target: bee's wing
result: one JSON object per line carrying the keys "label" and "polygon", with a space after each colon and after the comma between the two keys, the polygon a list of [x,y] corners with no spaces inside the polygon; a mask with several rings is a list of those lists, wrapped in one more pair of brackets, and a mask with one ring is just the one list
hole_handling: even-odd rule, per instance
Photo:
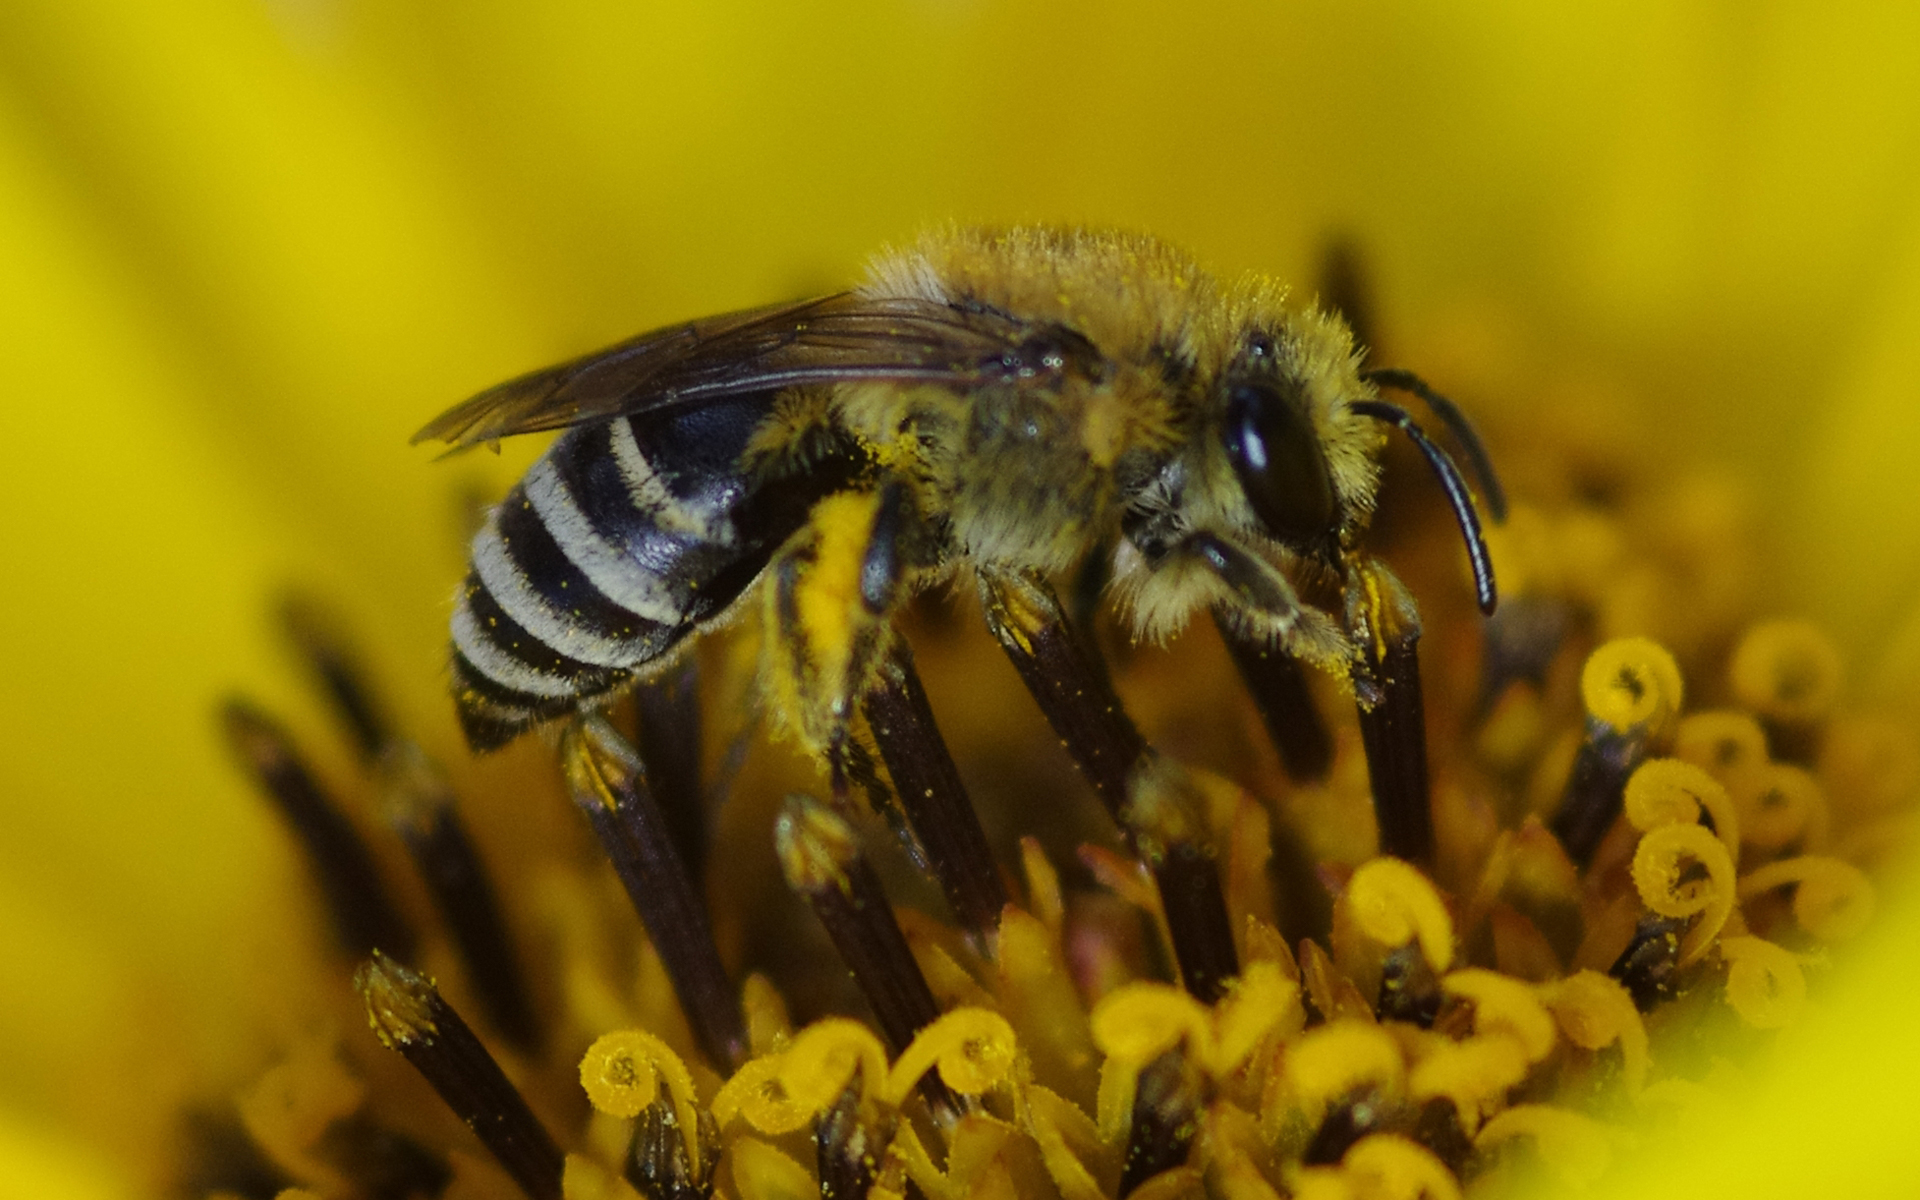
{"label": "bee's wing", "polygon": [[443,440],[457,450],[522,433],[558,429],[612,417],[693,404],[714,398],[802,385],[870,379],[969,386],[985,376],[1002,353],[1017,342],[1017,323],[1002,316],[914,298],[875,299],[848,292],[806,301],[717,316],[645,333],[616,345],[500,384],[445,412],[414,435],[412,441]]}

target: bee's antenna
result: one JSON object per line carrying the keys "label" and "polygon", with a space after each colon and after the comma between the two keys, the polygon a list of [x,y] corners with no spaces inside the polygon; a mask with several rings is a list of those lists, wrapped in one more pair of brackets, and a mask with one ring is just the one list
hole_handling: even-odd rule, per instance
{"label": "bee's antenna", "polygon": [[1456,465],[1444,449],[1430,439],[1405,410],[1393,404],[1377,401],[1357,401],[1349,407],[1360,415],[1395,425],[1412,439],[1436,473],[1452,507],[1466,543],[1479,606],[1483,614],[1492,615],[1497,603],[1497,595],[1490,557],[1470,493]]}
{"label": "bee's antenna", "polygon": [[1467,417],[1451,400],[1436,391],[1411,371],[1394,368],[1375,368],[1360,372],[1361,379],[1379,386],[1409,393],[1421,399],[1447,428],[1465,451],[1471,467],[1483,490],[1489,512],[1496,524],[1503,523],[1507,514],[1507,501],[1484,445]]}

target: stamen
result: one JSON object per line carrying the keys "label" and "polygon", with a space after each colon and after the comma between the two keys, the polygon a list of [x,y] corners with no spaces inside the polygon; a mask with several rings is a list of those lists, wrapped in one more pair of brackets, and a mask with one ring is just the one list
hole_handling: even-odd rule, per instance
{"label": "stamen", "polygon": [[230,1103],[225,1110],[217,1112],[207,1108],[191,1108],[183,1114],[179,1138],[185,1149],[185,1165],[179,1180],[179,1192],[194,1196],[226,1193],[252,1200],[271,1200],[293,1184],[281,1169],[270,1160],[232,1112]]}
{"label": "stamen", "polygon": [[1157,756],[1133,724],[1119,698],[1073,638],[1059,604],[1045,584],[1031,577],[982,573],[981,588],[989,626],[1080,769],[1155,876],[1182,976],[1190,992],[1207,1004],[1217,1000],[1223,983],[1239,972],[1217,861],[1205,841],[1197,800],[1177,766]]}
{"label": "stamen", "polygon": [[1839,652],[1827,634],[1809,621],[1765,621],[1748,629],[1734,652],[1728,675],[1738,705],[1757,713],[1766,727],[1770,746],[1776,758],[1794,763],[1811,763],[1818,751],[1822,729],[1840,694],[1842,667]]}
{"label": "stamen", "polygon": [[1237,954],[1216,858],[1206,842],[1199,815],[1204,801],[1179,765],[1154,755],[1134,774],[1131,799],[1122,824],[1137,852],[1154,876],[1181,977],[1188,993],[1209,1006],[1223,997],[1228,982],[1239,974]]}
{"label": "stamen", "polygon": [[1424,705],[1418,654],[1421,627],[1417,611],[1405,589],[1383,565],[1373,561],[1360,568],[1361,580],[1349,590],[1348,624],[1360,653],[1352,671],[1379,835],[1379,853],[1421,865],[1429,861],[1435,848],[1430,802]]}
{"label": "stamen", "polygon": [[1264,638],[1246,632],[1216,609],[1213,614],[1215,623],[1267,729],[1288,777],[1299,784],[1324,780],[1331,766],[1333,750],[1332,737],[1314,704],[1305,673],[1298,660]]}
{"label": "stamen", "polygon": [[1631,941],[1607,972],[1626,987],[1638,1011],[1647,1013],[1674,994],[1674,976],[1679,964],[1682,934],[1690,923],[1684,918],[1677,919],[1650,913],[1638,921]]}
{"label": "stamen", "polygon": [[380,1124],[369,1112],[363,1111],[331,1123],[311,1150],[315,1157],[329,1163],[356,1186],[359,1195],[377,1198],[400,1198],[441,1195],[450,1185],[454,1173],[445,1158],[407,1135]]}
{"label": "stamen", "polygon": [[658,801],[672,837],[696,889],[702,884],[708,852],[709,833],[702,779],[702,727],[697,660],[690,656],[683,664],[637,686],[633,693],[639,720],[635,744],[649,787]]}
{"label": "stamen", "polygon": [[306,596],[293,595],[284,599],[280,608],[281,623],[339,717],[352,734],[363,759],[372,762],[392,738],[391,727],[371,688],[366,683],[364,670],[332,615]]}
{"label": "stamen", "polygon": [[371,852],[353,825],[325,794],[301,760],[289,736],[275,721],[243,699],[228,699],[221,713],[226,739],[262,791],[275,803],[303,848],[323,896],[338,942],[352,955],[363,956],[377,950],[403,960],[413,955],[415,943],[412,929],[390,901]]}
{"label": "stamen", "polygon": [[1590,656],[1582,671],[1581,691],[1588,713],[1584,739],[1576,755],[1559,809],[1549,824],[1575,864],[1584,870],[1620,813],[1626,782],[1654,746],[1665,739],[1683,700],[1681,675],[1671,655],[1656,643],[1644,638],[1625,638],[1606,643]]}
{"label": "stamen", "polygon": [[446,779],[415,745],[396,741],[381,758],[384,815],[406,846],[461,956],[470,983],[490,1023],[506,1039],[522,1050],[536,1050],[542,1036],[528,989],[528,980],[516,951],[489,874],[464,824]]}
{"label": "stamen", "polygon": [[1197,1080],[1190,1076],[1183,1052],[1174,1049],[1155,1059],[1139,1072],[1135,1088],[1127,1147],[1118,1194],[1122,1200],[1150,1178],[1186,1163],[1196,1130],[1195,1118],[1199,1103]]}
{"label": "stamen", "polygon": [[957,918],[982,947],[990,947],[1009,895],[985,835],[938,728],[905,641],[898,638],[862,702],[868,723],[892,780],[900,808]]}
{"label": "stamen", "polygon": [[880,1028],[895,1054],[903,1052],[918,1032],[939,1017],[939,1008],[896,921],[878,878],[861,851],[855,831],[845,820],[809,796],[790,796],[775,826],[776,851],[789,885],[810,904],[871,1005]]}
{"label": "stamen", "polygon": [[675,1104],[664,1096],[642,1110],[636,1118],[623,1175],[647,1200],[704,1200],[713,1193],[715,1171],[720,1155],[718,1131],[708,1111],[699,1109],[697,1143],[702,1162],[690,1162],[687,1149],[688,1140],[682,1136]]}
{"label": "stamen", "polygon": [[562,737],[563,768],[575,803],[587,817],[645,927],[703,1052],[717,1068],[737,1068],[747,1057],[748,1040],[740,1001],[721,961],[704,904],[692,884],[661,811],[643,777],[636,753],[603,718],[589,715],[570,725]]}
{"label": "stamen", "polygon": [[532,1200],[560,1200],[564,1156],[487,1050],[429,980],[377,952],[355,975],[355,985],[365,1001],[370,1022],[383,1044],[404,1055]]}
{"label": "stamen", "polygon": [[880,1119],[876,1107],[865,1099],[863,1082],[857,1075],[830,1110],[821,1115],[816,1125],[816,1166],[821,1200],[867,1200],[877,1177],[880,1164],[893,1135],[894,1121]]}

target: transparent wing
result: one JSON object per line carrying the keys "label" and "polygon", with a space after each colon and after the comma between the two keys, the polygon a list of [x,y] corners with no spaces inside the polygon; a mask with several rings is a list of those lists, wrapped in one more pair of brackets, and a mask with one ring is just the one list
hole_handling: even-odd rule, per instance
{"label": "transparent wing", "polygon": [[440,439],[457,450],[523,433],[558,429],[623,415],[694,404],[724,396],[865,379],[946,384],[960,389],[1005,372],[1018,354],[1023,325],[1005,314],[914,299],[871,299],[849,291],[817,299],[726,314],[645,333],[611,347],[500,384],[445,412],[414,435],[413,443]]}

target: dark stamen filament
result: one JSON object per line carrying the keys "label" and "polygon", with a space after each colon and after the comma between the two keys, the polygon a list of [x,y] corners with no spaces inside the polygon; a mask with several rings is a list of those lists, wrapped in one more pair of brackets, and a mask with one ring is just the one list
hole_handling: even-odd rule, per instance
{"label": "dark stamen filament", "polygon": [[1216,610],[1214,621],[1270,735],[1288,777],[1297,782],[1324,781],[1331,766],[1333,751],[1332,737],[1314,704],[1305,673],[1299,661],[1261,636],[1246,632]]}
{"label": "dark stamen filament", "polygon": [[291,596],[281,603],[281,623],[346,728],[351,732],[362,758],[370,762],[378,757],[393,735],[383,710],[367,683],[360,663],[330,615],[305,597]]}
{"label": "dark stamen filament", "polygon": [[872,1007],[881,1030],[895,1053],[903,1051],[915,1035],[939,1016],[938,1006],[898,925],[878,879],[860,849],[856,833],[844,819],[810,797],[795,796],[788,799],[775,827],[776,850],[788,884],[812,906]]}
{"label": "dark stamen filament", "polygon": [[862,1100],[862,1082],[857,1074],[833,1107],[819,1118],[816,1128],[816,1165],[821,1200],[864,1200],[870,1193],[894,1130],[892,1121],[881,1122]]}
{"label": "dark stamen filament", "polygon": [[381,1125],[365,1110],[334,1122],[325,1129],[313,1149],[315,1156],[326,1161],[355,1184],[358,1194],[374,1200],[400,1200],[420,1196],[438,1197],[449,1187],[453,1171],[444,1156],[404,1134]]}
{"label": "dark stamen filament", "polygon": [[401,1053],[483,1143],[527,1195],[535,1200],[560,1200],[564,1158],[557,1146],[484,1046],[428,979],[378,953],[356,973],[355,985],[364,998],[371,1023],[384,1045]]}
{"label": "dark stamen filament", "polygon": [[1359,705],[1359,723],[1368,766],[1378,828],[1379,851],[1420,865],[1430,861],[1434,848],[1423,697],[1418,654],[1421,631],[1417,613],[1403,586],[1377,562],[1359,568],[1362,579],[1349,596],[1349,625],[1360,654],[1351,672]]}
{"label": "dark stamen filament", "polygon": [[959,921],[983,945],[990,944],[1009,896],[977,815],[968,798],[951,755],[939,732],[908,648],[899,641],[863,700],[867,720],[893,783],[899,805]]}
{"label": "dark stamen filament", "polygon": [[643,777],[635,751],[601,717],[588,716],[569,726],[562,740],[562,763],[575,803],[587,817],[639,915],[673,985],[683,1011],[704,1052],[716,1067],[734,1068],[746,1059],[748,1042],[739,998],[722,965],[706,910],[687,873],[661,811]]}
{"label": "dark stamen filament", "polygon": [[387,820],[404,842],[460,954],[471,985],[490,1023],[502,1036],[522,1050],[537,1050],[541,1035],[528,989],[527,978],[515,949],[488,872],[462,820],[448,783],[418,748],[409,743],[394,743],[382,758],[383,806]]}
{"label": "dark stamen filament", "polygon": [[690,656],[684,663],[636,687],[633,693],[638,717],[636,746],[650,790],[656,797],[682,859],[697,889],[705,874],[709,836],[702,784],[702,730],[697,662]]}
{"label": "dark stamen filament", "polygon": [[1193,1081],[1189,1078],[1182,1051],[1172,1050],[1160,1056],[1141,1070],[1136,1086],[1129,1137],[1118,1193],[1122,1200],[1153,1176],[1185,1164],[1194,1137],[1197,1099]]}
{"label": "dark stamen filament", "polygon": [[1589,864],[1603,839],[1621,813],[1626,782],[1647,754],[1647,729],[1640,727],[1619,728],[1589,715],[1581,745],[1575,757],[1561,802],[1549,825],[1576,866],[1585,869]]}
{"label": "dark stamen filament", "polygon": [[325,794],[299,758],[290,738],[278,724],[244,700],[232,699],[223,706],[222,721],[228,742],[263,792],[276,804],[306,854],[341,946],[358,958],[379,950],[402,960],[412,956],[415,943],[412,929],[390,901],[370,850],[350,821]]}
{"label": "dark stamen filament", "polygon": [[[938,1005],[899,926],[879,880],[861,850],[856,832],[842,817],[809,796],[790,796],[775,825],[776,853],[789,886],[809,903],[872,1009],[877,1024],[895,1054],[902,1052],[917,1033],[940,1016]],[[963,1111],[963,1105],[932,1072],[921,1079],[920,1091],[936,1109],[950,1115]]]}

